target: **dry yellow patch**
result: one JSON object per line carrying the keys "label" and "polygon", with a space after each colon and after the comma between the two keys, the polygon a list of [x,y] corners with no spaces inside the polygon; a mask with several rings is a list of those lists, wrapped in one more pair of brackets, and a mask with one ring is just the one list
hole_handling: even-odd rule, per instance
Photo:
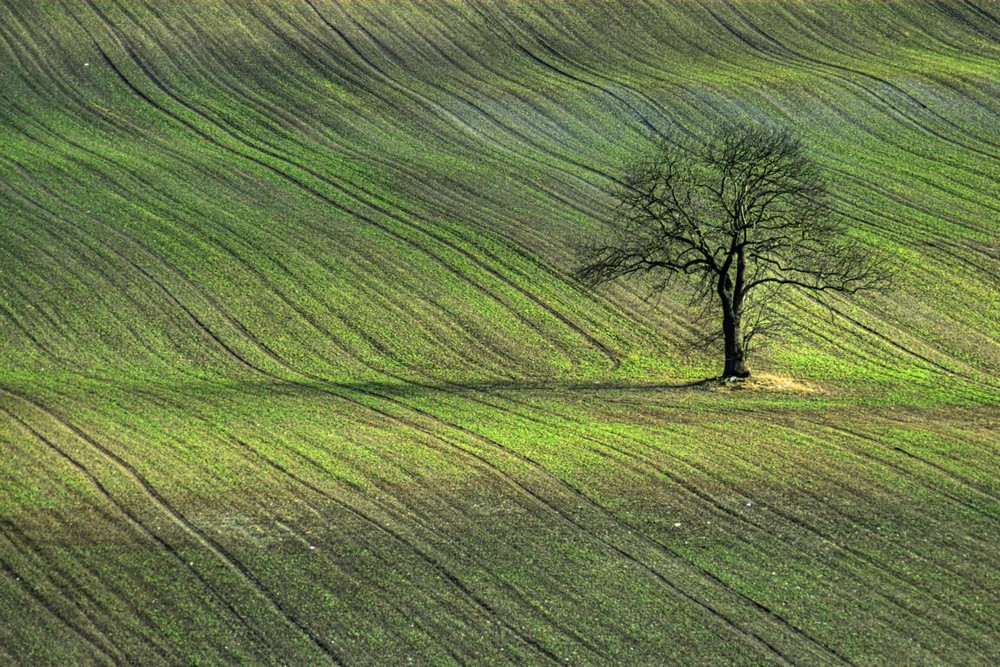
{"label": "dry yellow patch", "polygon": [[818,384],[790,377],[766,373],[761,373],[745,379],[737,379],[721,382],[715,385],[716,390],[730,390],[773,391],[808,394],[824,394],[828,391]]}

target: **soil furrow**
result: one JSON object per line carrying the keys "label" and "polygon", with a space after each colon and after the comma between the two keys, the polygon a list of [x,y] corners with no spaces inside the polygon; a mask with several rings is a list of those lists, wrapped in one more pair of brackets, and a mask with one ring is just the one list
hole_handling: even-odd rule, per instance
{"label": "soil furrow", "polygon": [[[249,588],[275,608],[288,622],[300,632],[333,664],[343,664],[343,660],[338,656],[328,641],[315,635],[291,609],[264,586],[256,576],[242,563],[234,558],[216,541],[202,533],[181,514],[127,462],[119,456],[52,411],[31,398],[3,389],[4,393],[14,396],[46,415],[62,429],[98,452],[106,461],[134,484],[155,508],[220,562],[240,577]],[[49,446],[61,453],[109,498],[114,498],[101,482],[80,463],[70,458],[53,444],[46,442]],[[129,517],[134,525],[141,526],[141,522],[123,504],[113,501]],[[141,531],[167,547],[165,542],[147,529]],[[28,428],[39,438],[44,438],[12,414],[8,414]]]}

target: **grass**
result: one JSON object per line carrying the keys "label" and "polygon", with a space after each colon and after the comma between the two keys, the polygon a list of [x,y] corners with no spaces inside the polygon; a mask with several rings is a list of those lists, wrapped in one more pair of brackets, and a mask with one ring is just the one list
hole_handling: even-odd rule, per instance
{"label": "grass", "polygon": [[[0,663],[25,664],[994,664],[1000,659],[996,573],[1000,340],[996,231],[998,17],[989,3],[741,2],[370,3],[360,2],[150,3],[96,0],[92,3],[8,2],[0,11],[0,449]],[[799,132],[825,169],[855,235],[896,255],[901,276],[894,292],[822,304],[794,295],[780,305],[792,329],[753,359],[754,380],[735,386],[699,382],[718,371],[718,354],[690,350],[692,313],[681,293],[644,303],[642,284],[587,293],[569,279],[575,242],[600,230],[610,208],[603,189],[656,133],[676,130],[692,141],[734,114],[767,118]]]}

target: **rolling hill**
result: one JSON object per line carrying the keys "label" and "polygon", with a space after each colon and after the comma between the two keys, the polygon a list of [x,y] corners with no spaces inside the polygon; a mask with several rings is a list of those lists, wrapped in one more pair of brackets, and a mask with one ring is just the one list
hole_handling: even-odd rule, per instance
{"label": "rolling hill", "polygon": [[[0,5],[0,517],[0,664],[609,664],[990,665],[1000,662],[1000,476],[1000,9],[991,2],[747,1],[698,0],[497,2],[8,0]],[[576,245],[602,230],[612,208],[606,192],[635,154],[663,135],[698,138],[736,116],[767,120],[798,132],[829,177],[837,206],[859,239],[896,256],[900,274],[892,292],[828,301],[790,295],[778,306],[790,329],[751,360],[761,379],[737,389],[697,382],[720,371],[719,353],[694,349],[696,312],[681,292],[646,302],[642,283],[587,291],[570,278]]]}

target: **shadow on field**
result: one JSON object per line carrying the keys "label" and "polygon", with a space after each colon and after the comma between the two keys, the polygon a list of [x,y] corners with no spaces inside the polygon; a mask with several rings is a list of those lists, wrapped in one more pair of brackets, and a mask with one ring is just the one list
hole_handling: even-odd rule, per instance
{"label": "shadow on field", "polygon": [[[570,392],[579,392],[583,393],[611,391],[620,392],[642,392],[707,388],[723,385],[720,378],[707,378],[702,380],[674,383],[666,382],[644,383],[621,381],[568,381],[510,380],[475,382],[441,382],[437,383],[417,382],[386,382],[330,383],[324,386],[362,393],[401,397],[433,392],[457,394],[475,392],[506,391],[553,392],[557,393]],[[316,383],[316,388],[321,391],[325,384]]]}

